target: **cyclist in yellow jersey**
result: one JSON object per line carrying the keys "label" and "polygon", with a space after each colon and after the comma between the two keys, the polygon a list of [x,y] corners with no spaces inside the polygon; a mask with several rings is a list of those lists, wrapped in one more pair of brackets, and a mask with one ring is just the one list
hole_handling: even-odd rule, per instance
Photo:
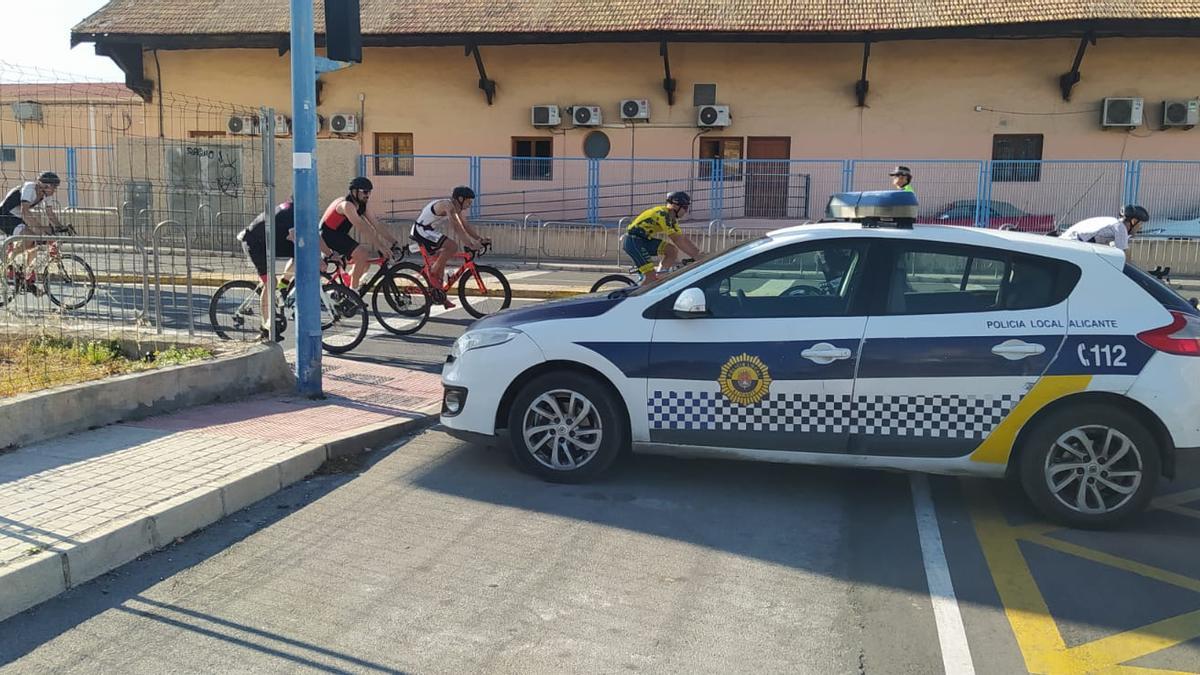
{"label": "cyclist in yellow jersey", "polygon": [[[628,227],[624,242],[624,249],[646,281],[655,281],[659,270],[668,269],[677,263],[681,249],[689,258],[698,259],[702,256],[700,250],[680,228],[679,223],[690,207],[692,198],[685,192],[677,191],[668,194],[664,205],[652,207],[638,215]],[[656,271],[655,257],[663,258]]]}

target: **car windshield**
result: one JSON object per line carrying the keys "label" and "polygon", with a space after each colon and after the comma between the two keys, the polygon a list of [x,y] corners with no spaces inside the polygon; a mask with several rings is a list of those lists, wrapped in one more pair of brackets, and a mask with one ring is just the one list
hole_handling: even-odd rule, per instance
{"label": "car windshield", "polygon": [[638,296],[655,288],[665,282],[675,278],[684,272],[700,271],[702,275],[713,269],[722,267],[725,259],[736,252],[750,248],[757,248],[765,245],[770,242],[770,237],[763,236],[739,244],[699,263],[690,265],[677,269],[669,274],[660,275],[655,281],[644,283],[628,295]]}

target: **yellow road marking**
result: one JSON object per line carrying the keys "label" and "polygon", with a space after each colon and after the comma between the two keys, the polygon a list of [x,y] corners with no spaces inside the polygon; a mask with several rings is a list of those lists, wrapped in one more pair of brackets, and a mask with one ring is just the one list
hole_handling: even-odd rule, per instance
{"label": "yellow road marking", "polygon": [[1192,591],[1200,593],[1200,580],[1149,565],[1060,540],[1044,536],[1037,536],[1026,539],[1033,543],[1097,563],[1136,574]]}
{"label": "yellow road marking", "polygon": [[[1180,672],[1124,666],[1124,662],[1157,652],[1200,637],[1200,609],[1073,647],[1067,647],[1019,547],[1021,540],[1200,593],[1200,580],[1046,536],[1057,528],[1040,524],[1020,526],[1009,525],[988,488],[966,490],[971,515],[983,553],[1027,669],[1033,673],[1071,674],[1076,673],[1174,673]],[[1182,501],[1193,501],[1190,495]]]}

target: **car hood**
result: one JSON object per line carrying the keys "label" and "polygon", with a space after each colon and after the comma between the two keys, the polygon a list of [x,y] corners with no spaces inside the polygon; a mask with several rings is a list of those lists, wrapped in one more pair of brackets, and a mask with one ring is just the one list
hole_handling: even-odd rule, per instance
{"label": "car hood", "polygon": [[469,330],[481,328],[514,327],[532,323],[554,320],[595,317],[605,313],[624,300],[625,296],[621,294],[598,295],[592,294],[569,299],[555,300],[524,307],[505,310],[478,320],[471,324]]}

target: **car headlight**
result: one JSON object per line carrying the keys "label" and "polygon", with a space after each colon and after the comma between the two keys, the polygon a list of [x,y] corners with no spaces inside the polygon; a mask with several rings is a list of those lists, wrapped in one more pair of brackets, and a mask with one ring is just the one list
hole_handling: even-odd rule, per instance
{"label": "car headlight", "polygon": [[499,345],[507,342],[519,335],[520,331],[509,328],[484,328],[465,333],[456,340],[450,352],[453,358],[457,358],[472,350]]}

